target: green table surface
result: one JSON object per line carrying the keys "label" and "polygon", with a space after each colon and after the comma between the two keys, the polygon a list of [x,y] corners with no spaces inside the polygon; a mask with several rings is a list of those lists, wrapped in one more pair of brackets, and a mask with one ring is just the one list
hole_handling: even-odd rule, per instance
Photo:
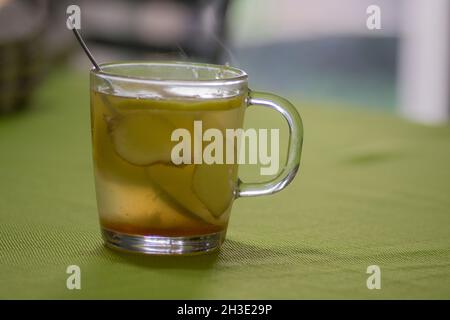
{"label": "green table surface", "polygon": [[[364,298],[450,298],[450,127],[426,127],[406,122],[393,115],[355,109],[314,106],[307,103],[298,104],[306,127],[301,172],[295,181],[285,190],[273,196],[237,200],[234,206],[226,242],[218,253],[191,257],[150,257],[115,252],[102,246],[97,217],[90,146],[88,77],[61,69],[50,76],[39,90],[29,110],[0,118],[0,298],[148,298],[237,299]],[[246,118],[248,125],[277,126],[283,121],[253,107]],[[81,269],[81,290],[67,290],[66,285],[66,267],[77,264]],[[381,269],[381,290],[368,290],[366,269],[369,265],[378,265]],[[243,168],[242,175],[253,176],[256,168]]]}

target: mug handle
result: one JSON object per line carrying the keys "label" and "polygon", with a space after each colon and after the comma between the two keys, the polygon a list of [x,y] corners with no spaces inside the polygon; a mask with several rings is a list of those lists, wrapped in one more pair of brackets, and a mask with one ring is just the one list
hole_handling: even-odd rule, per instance
{"label": "mug handle", "polygon": [[273,94],[263,92],[249,91],[247,106],[261,106],[276,110],[281,113],[288,123],[289,131],[289,140],[287,161],[275,178],[269,181],[257,183],[247,183],[238,179],[238,183],[236,193],[236,198],[257,196],[273,194],[282,190],[292,181],[299,169],[302,148],[303,136],[303,125],[302,120],[297,110],[290,102],[283,98]]}

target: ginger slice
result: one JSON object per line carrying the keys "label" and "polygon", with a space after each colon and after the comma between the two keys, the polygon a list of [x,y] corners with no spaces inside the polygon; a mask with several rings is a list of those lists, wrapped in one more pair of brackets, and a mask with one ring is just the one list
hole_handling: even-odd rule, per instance
{"label": "ginger slice", "polygon": [[109,132],[112,139],[115,150],[119,156],[133,165],[142,166],[147,166],[158,162],[167,163],[171,161],[171,151],[174,144],[171,140],[171,134],[175,128],[163,117],[153,112],[136,112],[123,116],[115,117],[108,122]]}
{"label": "ginger slice", "polygon": [[234,186],[234,182],[233,165],[222,165],[214,164],[210,165],[206,164],[197,165],[195,169],[192,182],[192,186],[195,194],[213,215],[213,216],[217,218],[223,215],[229,208],[233,200]]}
{"label": "ginger slice", "polygon": [[102,221],[120,225],[133,225],[137,228],[153,228],[168,229],[182,225],[191,225],[196,222],[187,214],[179,214],[183,209],[175,204],[162,192],[157,187],[150,184],[144,185],[125,184],[107,180],[100,176],[97,177],[99,185],[97,189]]}
{"label": "ginger slice", "polygon": [[224,221],[211,214],[211,213],[202,201],[200,201],[196,194],[192,189],[192,181],[195,169],[195,165],[176,166],[164,164],[155,164],[148,167],[147,168],[148,175],[154,184],[158,185],[171,199],[173,201],[187,210],[192,215],[208,223],[216,225],[223,225]]}

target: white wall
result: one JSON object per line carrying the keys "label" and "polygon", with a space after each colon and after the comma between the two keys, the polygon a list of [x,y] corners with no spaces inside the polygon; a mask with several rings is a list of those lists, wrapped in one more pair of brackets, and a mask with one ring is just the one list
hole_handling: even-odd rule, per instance
{"label": "white wall", "polygon": [[[340,34],[360,34],[376,36],[391,35],[398,33],[401,14],[400,8],[404,0],[235,0],[230,11],[232,40],[238,45],[249,45],[288,40]],[[368,6],[374,4],[380,6],[382,13],[382,30],[374,32],[367,29],[366,24],[366,10]]]}

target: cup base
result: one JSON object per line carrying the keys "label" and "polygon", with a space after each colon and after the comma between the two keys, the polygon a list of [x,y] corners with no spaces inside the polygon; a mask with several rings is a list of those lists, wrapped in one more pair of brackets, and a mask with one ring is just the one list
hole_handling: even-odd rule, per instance
{"label": "cup base", "polygon": [[102,236],[107,246],[111,248],[123,251],[154,255],[183,255],[207,253],[218,249],[221,245],[225,237],[225,231],[205,235],[181,237],[173,237],[150,235],[134,235],[113,231],[108,229],[102,228]]}

